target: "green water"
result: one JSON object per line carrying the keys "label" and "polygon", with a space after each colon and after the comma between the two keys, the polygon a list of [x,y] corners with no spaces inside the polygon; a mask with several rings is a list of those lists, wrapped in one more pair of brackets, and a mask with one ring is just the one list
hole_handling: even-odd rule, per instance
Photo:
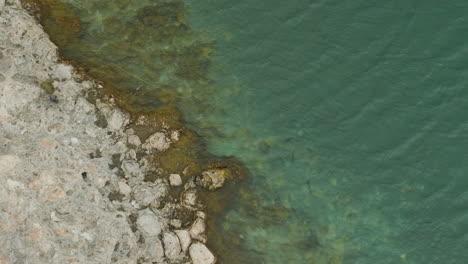
{"label": "green water", "polygon": [[[85,28],[80,46],[82,56],[90,56],[83,50],[86,45],[96,54],[102,54],[107,63],[117,63],[119,69],[144,81],[128,83],[130,88],[146,83],[149,89],[159,89],[163,84],[179,93],[177,103],[182,109],[189,124],[203,136],[211,152],[223,156],[235,156],[244,162],[251,174],[248,186],[243,188],[218,228],[230,235],[225,243],[235,239],[246,255],[254,256],[255,263],[380,264],[406,263],[411,264],[464,264],[468,258],[468,82],[468,1],[439,1],[398,0],[392,1],[320,1],[188,0],[191,12],[188,19],[195,29],[190,36],[160,43],[141,33],[124,39],[119,27],[113,32],[101,22],[107,17],[129,22],[125,26],[141,27],[135,16],[136,10],[152,1],[96,1],[70,2],[78,9]],[[210,38],[216,38],[217,48],[208,79],[198,78],[177,78],[177,71],[155,58],[165,49],[182,49],[196,42],[211,43]],[[219,251],[223,263],[243,263],[241,256]],[[122,48],[121,42],[132,44]]]}
{"label": "green water", "polygon": [[[214,112],[209,116],[224,133],[224,137],[209,136],[210,148],[214,153],[233,155],[242,159],[252,171],[254,191],[260,193],[267,205],[280,203],[290,209],[289,218],[284,222],[266,226],[262,225],[262,215],[242,210],[242,206],[233,209],[226,217],[224,228],[234,230],[242,236],[249,249],[262,256],[264,263],[314,263],[338,263],[342,256],[342,263],[467,263],[468,255],[468,86],[468,39],[467,35],[468,3],[464,1],[308,1],[199,0],[189,2],[192,9],[191,21],[200,29],[207,29],[219,37],[220,49],[215,64],[220,66],[215,75],[218,83],[230,83],[212,100],[222,112]],[[198,125],[208,117],[201,115],[194,119]]]}

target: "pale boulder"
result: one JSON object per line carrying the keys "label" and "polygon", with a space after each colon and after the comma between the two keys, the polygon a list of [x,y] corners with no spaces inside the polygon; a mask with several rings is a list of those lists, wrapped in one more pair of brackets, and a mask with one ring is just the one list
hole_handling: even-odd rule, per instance
{"label": "pale boulder", "polygon": [[178,236],[175,234],[171,232],[165,232],[163,236],[163,240],[165,252],[166,257],[171,260],[176,260],[180,258],[181,258],[181,247]]}
{"label": "pale boulder", "polygon": [[192,260],[193,264],[212,264],[216,263],[216,259],[215,257],[207,247],[204,244],[197,242],[191,245],[189,250],[189,254]]}
{"label": "pale boulder", "polygon": [[161,232],[162,228],[162,224],[160,219],[157,216],[150,212],[148,212],[138,218],[137,223],[138,226],[146,235],[151,236],[158,236]]}

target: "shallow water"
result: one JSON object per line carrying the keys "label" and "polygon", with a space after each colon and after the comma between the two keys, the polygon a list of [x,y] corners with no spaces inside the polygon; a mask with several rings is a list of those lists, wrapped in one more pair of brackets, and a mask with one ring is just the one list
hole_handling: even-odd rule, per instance
{"label": "shallow water", "polygon": [[[153,98],[142,92],[134,98],[135,105],[150,106],[173,102],[182,109],[189,124],[204,137],[211,152],[223,156],[234,156],[243,161],[250,171],[250,183],[244,186],[217,228],[226,235],[224,241],[216,240],[223,263],[247,263],[240,254],[225,251],[231,242],[246,255],[255,256],[255,263],[344,263],[400,263],[421,264],[432,263],[463,264],[468,258],[468,162],[468,141],[467,36],[468,2],[459,0],[442,3],[438,1],[397,0],[389,2],[345,1],[272,0],[268,1],[187,0],[192,15],[168,21],[179,27],[182,20],[196,29],[174,36],[164,31],[154,32],[158,19],[146,25],[137,15],[141,8],[161,1],[94,1],[68,1],[76,8],[83,26],[80,42],[68,45],[68,55],[77,60],[85,60],[90,65],[113,65],[116,86],[120,89],[152,91]],[[184,65],[191,71],[181,72],[177,65]],[[191,53],[193,60],[180,61]]]}

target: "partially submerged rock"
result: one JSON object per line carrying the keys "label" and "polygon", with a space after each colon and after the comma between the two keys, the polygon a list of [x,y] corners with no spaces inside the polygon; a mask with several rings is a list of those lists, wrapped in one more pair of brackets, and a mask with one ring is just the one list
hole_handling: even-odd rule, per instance
{"label": "partially submerged rock", "polygon": [[205,171],[202,173],[201,182],[200,180],[201,185],[207,189],[211,190],[215,190],[221,188],[224,184],[228,176],[229,172],[225,169],[213,169]]}
{"label": "partially submerged rock", "polygon": [[189,253],[191,258],[193,262],[193,264],[212,264],[216,263],[216,259],[214,255],[211,252],[204,244],[197,242],[191,245],[189,249]]}
{"label": "partially submerged rock", "polygon": [[141,147],[148,152],[150,152],[154,150],[161,151],[167,150],[170,146],[171,142],[169,138],[167,137],[165,133],[161,132],[157,132],[153,134],[148,138],[147,138]]}

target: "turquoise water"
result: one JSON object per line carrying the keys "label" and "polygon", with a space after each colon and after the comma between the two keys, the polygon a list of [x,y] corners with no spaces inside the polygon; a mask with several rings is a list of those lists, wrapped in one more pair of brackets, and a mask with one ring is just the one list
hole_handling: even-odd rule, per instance
{"label": "turquoise water", "polygon": [[[283,222],[265,225],[266,217],[257,212],[246,212],[241,205],[232,209],[225,218],[224,229],[236,231],[253,253],[262,256],[263,263],[466,263],[468,258],[468,107],[468,40],[466,36],[468,13],[468,1],[308,1],[198,0],[190,1],[191,21],[197,29],[204,29],[217,37],[219,46],[213,75],[220,87],[219,93],[213,95],[212,103],[217,111],[190,116],[193,123],[209,140],[210,150],[221,155],[234,155],[244,161],[252,172],[253,191],[263,197],[262,204],[269,206],[282,205],[289,208],[289,217]],[[208,119],[223,132],[221,137],[202,126]]]}
{"label": "turquoise water", "polygon": [[[415,264],[464,264],[468,258],[468,117],[467,87],[468,59],[468,2],[459,0],[449,2],[408,0],[382,1],[319,1],[187,0],[191,12],[188,20],[195,30],[182,37],[160,38],[168,32],[158,32],[157,38],[151,35],[156,20],[144,26],[136,16],[146,5],[168,1],[113,1],[91,0],[69,1],[80,13],[84,30],[79,43],[68,46],[75,59],[95,60],[91,64],[114,65],[116,80],[129,89],[177,90],[177,105],[182,108],[188,123],[204,137],[210,151],[222,156],[234,156],[243,161],[252,175],[226,214],[219,229],[231,235],[224,242],[239,241],[246,255],[254,256],[256,263],[277,264],[372,264],[402,263]],[[173,54],[203,43],[202,47],[211,47],[211,37],[217,40],[214,60],[210,67],[210,80],[179,74],[180,69],[167,62],[182,60]],[[222,263],[249,263],[240,256],[219,251]],[[171,26],[186,33],[185,28],[171,16]],[[207,66],[202,60],[198,59],[189,65]]]}

